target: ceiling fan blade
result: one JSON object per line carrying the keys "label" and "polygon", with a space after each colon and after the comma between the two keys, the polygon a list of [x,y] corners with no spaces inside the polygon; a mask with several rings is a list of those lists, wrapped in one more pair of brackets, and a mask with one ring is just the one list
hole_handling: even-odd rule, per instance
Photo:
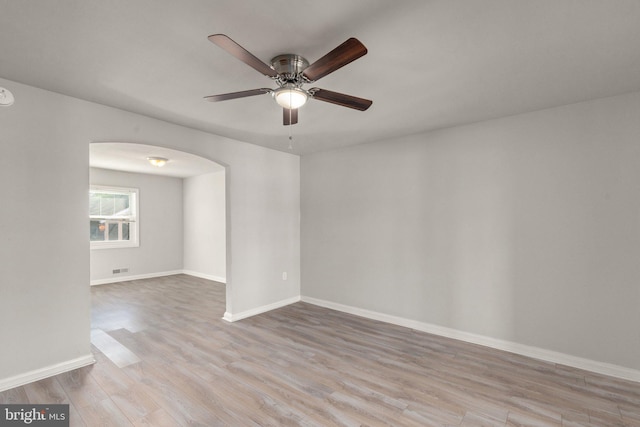
{"label": "ceiling fan blade", "polygon": [[319,88],[311,88],[309,91],[314,99],[354,109],[361,111],[365,111],[372,105],[372,101],[365,99],[352,96]]}
{"label": "ceiling fan blade", "polygon": [[298,109],[289,109],[283,108],[283,125],[287,126],[288,125],[293,125],[298,123]]}
{"label": "ceiling fan blade", "polygon": [[205,99],[212,102],[216,102],[234,99],[252,96],[258,95],[266,93],[269,93],[273,90],[266,88],[262,88],[260,89],[256,89],[237,92],[215,95],[207,96],[203,99]]}
{"label": "ceiling fan blade", "polygon": [[278,73],[268,65],[263,62],[230,38],[223,34],[215,34],[208,37],[210,41],[241,61],[253,68],[264,75],[273,78],[277,77]]}
{"label": "ceiling fan blade", "polygon": [[316,81],[359,58],[367,53],[367,49],[360,41],[355,38],[350,38],[339,46],[312,64],[304,70],[302,74],[310,81]]}

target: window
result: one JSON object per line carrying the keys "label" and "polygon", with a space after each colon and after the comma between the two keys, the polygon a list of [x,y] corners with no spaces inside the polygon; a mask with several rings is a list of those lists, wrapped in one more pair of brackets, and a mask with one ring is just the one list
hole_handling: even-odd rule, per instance
{"label": "window", "polygon": [[104,186],[91,186],[89,193],[89,217],[91,249],[108,248],[135,247],[139,246],[137,214],[138,190],[133,188],[108,187]]}

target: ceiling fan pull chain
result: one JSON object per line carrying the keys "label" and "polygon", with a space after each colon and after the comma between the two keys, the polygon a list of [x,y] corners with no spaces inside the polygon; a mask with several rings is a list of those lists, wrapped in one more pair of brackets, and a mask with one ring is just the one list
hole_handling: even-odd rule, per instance
{"label": "ceiling fan pull chain", "polygon": [[[289,140],[289,147],[288,145],[289,150],[293,150],[293,146],[292,144],[293,140],[292,133],[292,126],[291,124],[288,126],[289,134],[288,138]],[[291,123],[291,111],[293,110],[289,110],[290,121],[289,122]]]}

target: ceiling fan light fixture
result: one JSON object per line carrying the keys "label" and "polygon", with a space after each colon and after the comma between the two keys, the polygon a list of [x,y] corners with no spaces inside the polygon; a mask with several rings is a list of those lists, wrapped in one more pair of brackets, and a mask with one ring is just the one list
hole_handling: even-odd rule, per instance
{"label": "ceiling fan light fixture", "polygon": [[277,103],[282,107],[288,109],[296,109],[302,106],[307,102],[308,96],[306,92],[300,88],[287,86],[282,87],[274,91],[274,97]]}
{"label": "ceiling fan light fixture", "polygon": [[156,167],[161,167],[165,165],[169,160],[169,159],[161,157],[147,157],[147,159],[151,165],[155,166]]}

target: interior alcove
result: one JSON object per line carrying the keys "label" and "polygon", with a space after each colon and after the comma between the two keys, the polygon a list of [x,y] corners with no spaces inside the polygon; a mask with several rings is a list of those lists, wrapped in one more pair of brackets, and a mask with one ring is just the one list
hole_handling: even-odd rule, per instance
{"label": "interior alcove", "polygon": [[[139,189],[139,211],[140,245],[136,248],[92,249],[90,255],[90,276],[92,285],[184,273],[226,284],[227,260],[227,220],[226,167],[212,160],[182,151],[146,144],[123,142],[95,142],[90,144],[90,164],[89,184]],[[148,157],[161,157],[169,160],[160,168],[149,163]]]}

